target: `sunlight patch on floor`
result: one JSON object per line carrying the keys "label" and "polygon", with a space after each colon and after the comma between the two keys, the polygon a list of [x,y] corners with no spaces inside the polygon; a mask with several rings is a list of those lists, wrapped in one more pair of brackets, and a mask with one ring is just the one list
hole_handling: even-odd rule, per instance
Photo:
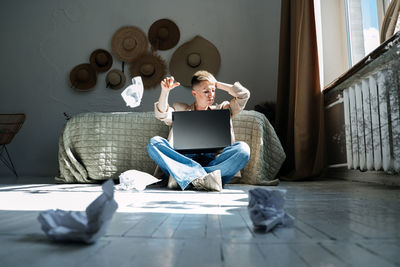
{"label": "sunlight patch on floor", "polygon": [[174,193],[156,192],[148,192],[124,194],[116,194],[116,199],[120,206],[118,210],[120,212],[166,213],[183,214],[216,214],[225,215],[230,214],[230,210],[236,209],[247,205],[247,195],[242,190],[242,193],[232,193],[226,194],[217,193],[197,192],[193,193],[179,192]]}
{"label": "sunlight patch on floor", "polygon": [[[183,191],[174,191],[163,189],[151,189],[140,192],[134,191],[115,191],[115,199],[119,206],[117,212],[130,213],[162,213],[185,214],[207,214],[228,215],[234,210],[247,205],[247,193],[241,190],[233,189],[224,189],[221,193],[215,192]],[[52,209],[75,210],[84,211],[89,204],[101,194],[101,185],[21,185],[19,186],[2,186],[0,189],[0,210],[23,210],[38,211]]]}

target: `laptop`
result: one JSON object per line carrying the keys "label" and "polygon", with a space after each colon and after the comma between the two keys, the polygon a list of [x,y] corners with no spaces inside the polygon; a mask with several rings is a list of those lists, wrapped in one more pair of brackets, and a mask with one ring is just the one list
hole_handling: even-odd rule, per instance
{"label": "laptop", "polygon": [[178,111],[172,113],[173,127],[173,140],[175,150],[181,153],[208,153],[215,152],[228,146],[231,145],[230,116],[230,109],[223,109],[221,110],[191,111]]}

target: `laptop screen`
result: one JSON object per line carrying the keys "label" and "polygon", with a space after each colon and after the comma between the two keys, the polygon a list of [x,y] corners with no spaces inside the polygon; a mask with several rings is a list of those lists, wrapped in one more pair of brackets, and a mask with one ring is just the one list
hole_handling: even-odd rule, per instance
{"label": "laptop screen", "polygon": [[231,145],[230,118],[230,109],[224,109],[222,110],[190,111],[178,111],[172,113],[173,127],[173,137],[174,149],[181,153],[204,153],[215,152],[227,146]]}

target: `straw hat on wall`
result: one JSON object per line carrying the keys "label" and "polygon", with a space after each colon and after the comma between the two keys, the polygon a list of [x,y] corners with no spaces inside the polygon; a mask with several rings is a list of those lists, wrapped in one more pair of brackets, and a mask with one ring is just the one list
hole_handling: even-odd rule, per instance
{"label": "straw hat on wall", "polygon": [[148,45],[147,38],[144,32],[140,29],[134,26],[126,26],[122,27],[114,33],[111,43],[112,51],[116,54],[117,58],[124,62],[132,62],[147,50]]}
{"label": "straw hat on wall", "polygon": [[148,32],[148,37],[154,51],[155,50],[167,50],[172,48],[179,42],[180,36],[180,32],[178,26],[172,21],[168,19],[160,19],[152,24]]}
{"label": "straw hat on wall", "polygon": [[131,77],[141,76],[143,83],[144,88],[147,89],[151,88],[159,84],[162,80],[166,74],[166,64],[164,60],[158,55],[151,53],[144,54],[133,63],[130,68]]}
{"label": "straw hat on wall", "polygon": [[204,38],[200,36],[196,36],[191,40],[185,43],[178,48],[177,49],[172,56],[169,66],[171,75],[174,75],[175,80],[179,81],[182,85],[190,87],[192,75],[199,70],[207,70],[215,76],[218,72],[220,67],[221,61],[220,55],[217,48],[210,42]]}

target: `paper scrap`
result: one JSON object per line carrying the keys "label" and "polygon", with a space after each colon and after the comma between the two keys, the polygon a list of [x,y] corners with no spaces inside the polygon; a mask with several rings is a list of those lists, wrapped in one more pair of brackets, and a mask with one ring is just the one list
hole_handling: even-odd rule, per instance
{"label": "paper scrap", "polygon": [[267,231],[271,231],[274,227],[279,225],[288,226],[292,225],[295,218],[288,214],[284,210],[284,204],[285,200],[286,190],[280,189],[276,189],[268,190],[260,188],[257,188],[249,190],[249,197],[248,210],[250,218],[252,221],[254,226],[257,228],[263,229]]}
{"label": "paper scrap", "polygon": [[132,78],[132,84],[127,87],[121,94],[121,95],[127,106],[134,108],[140,105],[143,94],[144,89],[142,80],[140,76],[135,76],[137,77]]}
{"label": "paper scrap", "polygon": [[139,191],[143,191],[148,185],[161,181],[161,179],[158,179],[151,175],[147,173],[141,171],[135,170],[129,170],[120,174],[119,178],[120,180],[120,184],[116,186],[117,191],[118,190],[130,190],[135,189]]}
{"label": "paper scrap", "polygon": [[50,210],[44,211],[39,214],[38,219],[42,226],[42,229],[51,240],[58,241],[75,241],[88,243],[92,243],[96,241],[105,234],[109,224],[114,214],[118,207],[117,203],[114,199],[114,184],[111,178],[102,185],[103,193],[98,197],[86,208],[86,212],[57,210]]}

